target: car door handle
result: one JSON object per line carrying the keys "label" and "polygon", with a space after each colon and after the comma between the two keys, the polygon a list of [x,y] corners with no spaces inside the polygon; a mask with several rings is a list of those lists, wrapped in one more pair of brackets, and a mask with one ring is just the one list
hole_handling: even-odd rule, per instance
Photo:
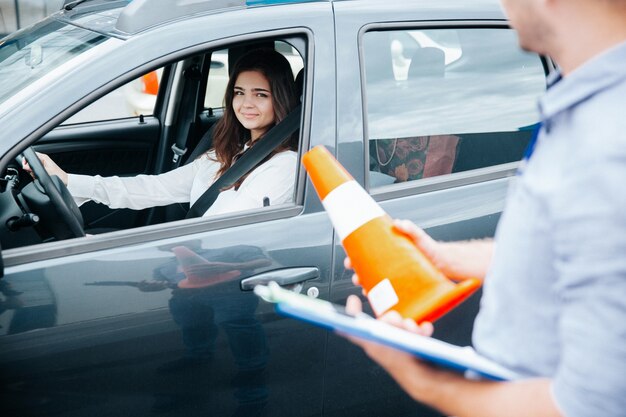
{"label": "car door handle", "polygon": [[245,291],[250,291],[257,285],[267,285],[268,283],[273,281],[282,286],[292,285],[320,277],[319,269],[316,267],[298,267],[269,271],[241,280],[241,289]]}

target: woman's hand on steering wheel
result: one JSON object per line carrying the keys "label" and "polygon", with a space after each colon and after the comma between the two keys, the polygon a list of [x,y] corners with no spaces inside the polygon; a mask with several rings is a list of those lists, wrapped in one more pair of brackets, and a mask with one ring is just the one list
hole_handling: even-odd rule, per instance
{"label": "woman's hand on steering wheel", "polygon": [[40,206],[40,216],[43,221],[56,230],[50,231],[54,238],[61,239],[85,236],[82,215],[76,203],[66,187],[68,176],[48,155],[35,152],[33,148],[29,147],[23,151],[21,164],[25,171],[30,173],[37,181],[38,185],[30,189],[34,195],[33,201]]}
{"label": "woman's hand on steering wheel", "polygon": [[[67,173],[58,166],[47,154],[36,152],[37,157],[38,157],[46,171],[50,175],[56,175],[67,187],[68,181],[68,177]],[[33,175],[33,171],[28,163],[24,157],[22,160],[22,168],[26,171]]]}

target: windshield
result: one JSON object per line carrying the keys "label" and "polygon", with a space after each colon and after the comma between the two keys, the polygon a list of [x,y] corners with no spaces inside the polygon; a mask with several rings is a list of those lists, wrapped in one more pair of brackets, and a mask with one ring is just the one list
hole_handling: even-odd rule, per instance
{"label": "windshield", "polygon": [[48,19],[0,40],[0,104],[47,74],[56,68],[108,39],[106,36],[52,19]]}

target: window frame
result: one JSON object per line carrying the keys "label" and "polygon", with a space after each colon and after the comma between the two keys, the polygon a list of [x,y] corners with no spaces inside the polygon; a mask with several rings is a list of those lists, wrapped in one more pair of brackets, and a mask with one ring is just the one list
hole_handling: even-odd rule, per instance
{"label": "window frame", "polygon": [[[206,218],[187,219],[126,229],[93,236],[41,243],[10,249],[3,251],[4,266],[8,267],[29,264],[34,262],[58,258],[62,261],[65,257],[116,248],[120,246],[146,243],[265,222],[296,217],[304,212],[306,172],[298,165],[293,203],[278,206],[264,210],[250,210],[213,216]],[[315,47],[315,37],[311,29],[303,27],[284,28],[261,33],[247,33],[227,38],[216,39],[165,55],[159,59],[144,64],[129,71],[122,77],[96,88],[79,101],[70,106],[26,137],[21,142],[20,148],[33,145],[43,136],[56,128],[62,126],[62,122],[107,94],[146,73],[161,67],[167,67],[191,57],[232,45],[269,39],[300,39],[301,45],[292,45],[302,57],[304,65],[302,112],[299,137],[298,162],[309,147],[312,113],[312,81]],[[162,94],[172,94],[172,86],[168,83],[168,88],[159,88],[157,103],[159,118],[165,112],[170,100]],[[64,128],[81,125],[63,125]]]}
{"label": "window frame", "polygon": [[[362,106],[362,114],[364,137],[363,152],[364,186],[376,201],[382,201],[452,188],[515,176],[519,162],[512,162],[416,180],[390,184],[372,188],[370,183],[369,166],[370,161],[369,150],[369,129],[367,87],[365,81],[365,33],[376,31],[422,30],[469,29],[500,29],[513,30],[507,22],[483,20],[471,21],[449,21],[427,22],[423,21],[411,22],[376,23],[364,25],[359,31],[358,38],[359,65]],[[554,67],[553,63],[544,56],[538,55],[542,65],[546,79]]]}

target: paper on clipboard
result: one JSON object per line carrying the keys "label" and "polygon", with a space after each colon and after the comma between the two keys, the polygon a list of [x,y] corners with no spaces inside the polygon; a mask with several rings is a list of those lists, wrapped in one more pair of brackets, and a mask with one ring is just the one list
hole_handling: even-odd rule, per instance
{"label": "paper on clipboard", "polygon": [[421,336],[387,324],[365,314],[354,316],[348,315],[342,307],[326,301],[315,299],[283,289],[273,282],[266,286],[258,285],[254,290],[257,295],[265,300],[276,304],[276,309],[280,314],[298,319],[328,329],[381,343],[410,353],[430,363],[462,373],[469,378],[482,378],[494,380],[510,380],[519,379],[518,375],[496,363],[479,355],[470,347],[460,347],[429,337]]}

